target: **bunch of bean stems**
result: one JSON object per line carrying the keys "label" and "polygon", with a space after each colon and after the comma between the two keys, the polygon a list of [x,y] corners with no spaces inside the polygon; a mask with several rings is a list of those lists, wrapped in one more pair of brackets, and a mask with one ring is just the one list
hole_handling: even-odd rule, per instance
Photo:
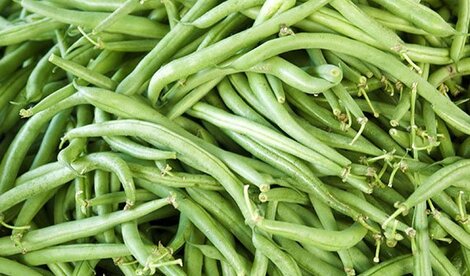
{"label": "bunch of bean stems", "polygon": [[470,0],[40,0],[0,0],[0,275],[333,275],[470,275],[470,225],[467,213],[470,189],[470,106],[469,100],[470,46],[467,41],[470,18]]}

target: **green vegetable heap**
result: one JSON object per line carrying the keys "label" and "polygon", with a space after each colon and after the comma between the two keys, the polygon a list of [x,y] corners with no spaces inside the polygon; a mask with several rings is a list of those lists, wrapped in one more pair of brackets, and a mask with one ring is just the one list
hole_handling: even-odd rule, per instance
{"label": "green vegetable heap", "polygon": [[470,275],[470,221],[466,211],[470,206],[470,86],[469,0],[47,0],[0,0],[0,275],[166,275],[175,276],[260,275]]}

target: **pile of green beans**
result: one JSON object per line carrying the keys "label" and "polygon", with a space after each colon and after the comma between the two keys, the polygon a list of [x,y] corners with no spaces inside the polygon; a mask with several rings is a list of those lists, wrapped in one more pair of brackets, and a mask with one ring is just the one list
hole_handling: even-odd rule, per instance
{"label": "pile of green beans", "polygon": [[469,42],[470,0],[73,0],[0,0],[0,275],[168,275],[172,276],[253,275],[470,275],[470,181],[470,46]]}

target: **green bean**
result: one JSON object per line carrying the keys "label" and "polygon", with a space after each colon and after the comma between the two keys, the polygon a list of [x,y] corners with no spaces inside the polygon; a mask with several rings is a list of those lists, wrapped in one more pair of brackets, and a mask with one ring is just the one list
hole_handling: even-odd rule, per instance
{"label": "green bean", "polygon": [[[354,186],[367,192],[371,192],[370,187],[360,179],[353,177],[348,177],[346,176],[346,181]],[[238,126],[237,124],[241,125],[246,123],[249,124],[253,124],[244,120],[239,119],[239,122],[234,122],[230,126],[225,123],[227,122],[225,118],[222,123],[225,127],[232,128],[237,128]],[[271,140],[278,135],[277,133],[268,128],[262,128],[263,132],[267,131],[273,133],[269,135]],[[321,167],[317,167],[317,165],[314,161],[312,164],[315,164],[315,168],[322,171],[323,173],[330,174],[331,167],[327,170]],[[345,177],[344,170],[340,171],[336,169],[337,170],[335,174],[343,178]],[[260,139],[265,142],[266,140],[263,136],[257,135],[256,132],[254,136]],[[272,140],[267,141],[267,145],[272,144]],[[282,149],[279,145],[273,145],[274,147]],[[285,150],[292,153],[292,148]],[[231,115],[222,114],[226,118]],[[300,155],[302,158],[302,154],[298,153],[294,153],[298,156]],[[195,106],[201,106],[203,104],[199,103]],[[196,112],[192,111],[191,112],[194,116]],[[261,126],[256,126],[257,128],[261,128]],[[223,120],[219,120],[218,123]],[[253,129],[249,129],[250,132]],[[295,160],[294,163],[298,163]],[[203,108],[206,110],[208,108]],[[274,159],[279,159],[278,157]],[[303,151],[305,152],[305,148]],[[278,162],[279,160],[275,161]],[[237,142],[240,143],[240,141]],[[218,113],[221,114],[223,113]],[[211,119],[213,122],[212,118]]]}
{"label": "green bean", "polygon": [[214,80],[223,76],[245,70],[252,72],[271,74],[272,75],[282,79],[288,84],[297,88],[306,93],[319,93],[337,84],[342,78],[342,74],[338,67],[328,65],[324,65],[324,72],[319,76],[322,78],[313,77],[296,66],[279,57],[273,57],[253,66],[249,68],[217,68],[217,67],[205,70],[191,78],[182,86],[177,84],[176,89],[169,91],[162,100],[178,101],[182,96],[195,87],[201,85],[209,80]]}
{"label": "green bean", "polygon": [[351,65],[353,67],[363,75],[367,77],[367,78],[371,78],[373,75],[373,74],[365,64],[361,60],[351,56],[344,54],[340,53],[336,53],[337,56],[346,63]]}
{"label": "green bean", "polygon": [[[57,160],[63,164],[68,166],[73,169],[73,167],[71,167],[71,163],[77,159],[82,153],[86,151],[87,140],[83,138],[75,139],[69,143],[67,147],[59,152],[57,156]],[[77,126],[81,126],[86,125],[92,122],[93,118],[92,119],[92,114],[91,107],[87,105],[81,105],[77,107]],[[59,147],[60,149],[65,141],[66,140],[62,140]],[[79,174],[81,172],[76,172]]]}
{"label": "green bean", "polygon": [[[227,55],[233,54],[246,45],[256,42],[266,37],[279,31],[279,24],[291,25],[301,20],[317,9],[326,4],[330,1],[328,0],[317,2],[310,1],[306,3],[291,9],[259,25],[231,36],[197,52],[171,62],[160,68],[153,76],[150,82],[148,96],[151,102],[155,104],[159,97],[161,91],[162,85],[186,76],[206,67],[211,64],[215,64],[224,60]],[[176,68],[181,68],[181,64],[191,69],[182,72],[173,70]],[[207,63],[210,59],[210,64]]]}
{"label": "green bean", "polygon": [[424,5],[412,1],[404,0],[395,1],[383,0],[374,0],[374,1],[387,9],[391,12],[409,21],[418,27],[419,27],[434,35],[439,36],[447,36],[455,34],[455,30],[436,13],[432,10]]}
{"label": "green bean", "polygon": [[[88,11],[98,11],[111,12],[120,7],[126,0],[99,1],[95,0],[66,0],[68,1],[62,0],[52,0],[48,2],[56,3],[64,6],[78,9]],[[161,2],[157,0],[146,0],[136,7],[136,10],[143,10],[154,9],[162,6]]]}
{"label": "green bean", "polygon": [[34,102],[39,100],[42,96],[44,87],[47,83],[48,79],[50,75],[53,70],[53,64],[49,63],[48,59],[50,55],[59,53],[59,47],[56,45],[49,50],[40,60],[29,76],[26,87],[26,99],[30,102]]}
{"label": "green bean", "polygon": [[224,78],[217,86],[217,88],[220,96],[224,102],[227,107],[234,113],[238,115],[246,118],[258,123],[269,127],[270,123],[247,104],[238,94],[227,79],[228,78]]}
{"label": "green bean", "polygon": [[83,261],[77,262],[77,264],[75,267],[74,271],[72,272],[72,276],[77,276],[81,275],[86,276],[92,276],[96,274],[95,268],[98,263],[99,260],[91,260],[87,261]]}
{"label": "green bean", "polygon": [[253,26],[259,25],[261,23],[291,8],[295,5],[295,1],[290,0],[288,1],[270,0],[263,3],[263,4],[253,24]]}
{"label": "green bean", "polygon": [[431,219],[429,223],[429,237],[433,240],[447,241],[451,241],[451,239],[446,237],[448,236],[448,234],[436,221],[435,219]]}
{"label": "green bean", "polygon": [[320,221],[316,215],[314,214],[313,210],[307,209],[306,207],[296,204],[289,204],[281,203],[278,210],[287,209],[291,210],[291,215],[293,211],[294,212],[303,220],[303,223],[309,226],[318,227],[316,228],[321,228],[322,225]]}
{"label": "green bean", "polygon": [[17,72],[6,82],[4,87],[1,91],[0,98],[0,109],[3,109],[7,107],[10,101],[11,101],[21,93],[21,91],[25,84],[32,69],[30,66],[26,68],[22,69]]}
{"label": "green bean", "polygon": [[[372,220],[378,223],[382,224],[387,218],[387,214],[372,204],[364,200],[359,197],[352,194],[333,187],[329,187],[329,189],[333,195],[343,202],[347,204],[353,208],[355,208],[359,210]],[[397,229],[402,231],[407,232],[409,227],[407,225],[396,220],[397,224]]]}
{"label": "green bean", "polygon": [[320,122],[321,126],[327,126],[332,129],[340,131],[344,131],[342,124],[327,110],[316,103],[313,98],[289,86],[285,86],[288,97],[287,96],[288,101],[294,105],[303,112],[307,113],[310,116],[314,117],[316,122]]}
{"label": "green bean", "polygon": [[[263,105],[259,104],[258,100],[252,92],[245,74],[240,73],[236,73],[228,76],[230,82],[238,94],[257,112],[262,114],[266,112]],[[254,121],[261,123],[267,126],[271,126],[265,119],[264,121],[256,119],[256,121],[254,116],[248,117],[249,118]]]}
{"label": "green bean", "polygon": [[[125,137],[102,137],[110,146],[113,150],[121,152],[140,159],[151,160],[157,160],[176,159],[176,153],[174,152],[164,151],[144,146]],[[95,109],[95,118],[96,122],[101,122],[109,120],[109,119],[106,113],[98,109]]]}
{"label": "green bean", "polygon": [[44,18],[37,20],[21,24],[16,25],[16,24],[0,30],[0,45],[3,46],[12,45],[30,40],[33,36],[38,40],[46,40],[50,37],[51,38],[54,36],[52,30],[63,28],[64,24],[53,20],[48,18]]}
{"label": "green bean", "polygon": [[333,148],[350,150],[372,155],[381,155],[383,152],[377,147],[363,138],[358,136],[353,145],[352,142],[350,137],[343,136],[343,135],[325,131],[319,128],[313,126],[309,123],[300,117],[295,116],[296,121],[307,131],[324,143]]}
{"label": "green bean", "polygon": [[326,33],[332,33],[336,32],[347,36],[363,42],[378,48],[383,48],[383,46],[367,33],[353,25],[340,19],[337,17],[331,16],[331,14],[326,13],[324,7],[318,11],[318,12],[314,13],[309,16],[307,21],[312,21],[332,29],[332,31]]}
{"label": "green bean", "polygon": [[[25,117],[29,117],[38,112],[43,110],[60,101],[72,95],[76,91],[72,84],[69,84],[49,95],[34,106],[26,110],[20,110],[20,116]],[[105,73],[110,70],[114,69],[116,60],[120,60],[112,52],[108,51],[102,51],[99,55],[94,61],[95,62],[90,63],[88,69],[95,71],[95,70],[99,73]],[[94,55],[93,51],[84,51],[86,58],[87,62]],[[77,61],[77,57],[72,58],[74,52],[70,55],[73,61]]]}
{"label": "green bean", "polygon": [[[112,169],[121,168],[121,165],[119,159],[113,159],[109,153],[95,153],[82,157],[71,164],[72,169],[66,166],[62,166],[62,168],[50,171],[38,177],[27,180],[23,184],[9,190],[0,196],[0,212],[6,210],[16,204],[30,197],[64,184],[76,177],[76,170],[83,174],[94,169],[99,168]],[[132,180],[128,180],[131,172],[121,171],[118,170],[118,176],[127,190],[128,201],[132,200],[133,194],[132,188],[133,184]],[[111,162],[117,160],[117,163],[112,164]],[[99,163],[99,161],[103,161],[103,163]]]}
{"label": "green bean", "polygon": [[23,43],[17,48],[10,53],[3,56],[0,60],[0,70],[2,70],[2,79],[8,76],[12,73],[17,69],[20,68],[23,63],[30,58],[36,56],[47,44],[44,42],[30,42],[32,41]]}
{"label": "green bean", "polygon": [[191,108],[191,106],[198,102],[207,94],[220,82],[222,78],[217,78],[210,81],[196,88],[179,101],[173,106],[169,110],[166,115],[169,119],[173,119],[181,115]]}
{"label": "green bean", "polygon": [[[109,171],[114,172],[119,178],[126,194],[126,205],[124,209],[132,208],[135,203],[135,187],[130,169],[126,162],[120,158],[116,154],[109,152],[102,152],[94,154],[89,154],[83,158],[90,164],[87,166],[95,167]],[[71,164],[71,167],[76,171],[81,172],[75,167],[74,163]]]}
{"label": "green bean", "polygon": [[148,180],[159,184],[171,187],[182,187],[186,188],[193,187],[200,189],[216,190],[220,190],[221,186],[215,179],[206,175],[200,175],[184,173],[171,173],[171,175],[163,175],[158,169],[151,167],[139,165],[132,163],[128,163],[129,167],[131,170],[133,175],[136,177]]}
{"label": "green bean", "polygon": [[157,40],[151,40],[148,39],[144,40],[136,40],[120,41],[106,42],[102,42],[102,48],[110,51],[129,52],[147,52],[151,50],[157,45],[159,41]]}
{"label": "green bean", "polygon": [[[95,198],[109,194],[110,190],[110,175],[107,171],[98,170],[94,172],[93,181],[93,187]],[[96,213],[99,215],[110,213],[116,209],[112,204],[108,204],[104,205],[96,206]],[[77,209],[81,210],[81,212],[85,213],[89,210],[84,210],[83,205],[88,207],[91,200],[91,196],[89,193],[83,201],[77,200]],[[107,243],[113,243],[116,239],[115,234],[113,230],[109,230],[103,233],[103,241]],[[101,149],[104,150],[104,146],[102,144]],[[136,195],[136,202],[137,200],[137,192]],[[154,199],[153,197],[149,200]]]}
{"label": "green bean", "polygon": [[12,260],[5,258],[0,257],[0,273],[13,276],[16,275],[29,275],[38,276],[43,275],[43,274],[27,266]]}
{"label": "green bean", "polygon": [[282,270],[283,275],[302,275],[302,274],[297,264],[291,256],[278,248],[276,244],[268,238],[259,233],[255,232],[253,234],[253,243],[255,247],[259,250],[273,262],[278,268]]}
{"label": "green bean", "polygon": [[140,1],[132,0],[128,0],[123,3],[116,9],[107,17],[103,20],[96,26],[93,28],[92,33],[95,34],[99,33],[104,30],[109,28],[118,21],[124,18],[131,13],[139,6],[142,4],[138,2]]}
{"label": "green bean", "polygon": [[[26,9],[44,16],[52,18],[60,22],[91,28],[95,28],[110,15],[108,13],[94,12],[84,12],[52,7],[40,2],[29,0],[22,0],[21,5]],[[151,38],[161,38],[168,33],[168,26],[155,22],[153,22],[145,18],[128,15],[121,18],[108,27],[108,31],[132,35],[139,34],[139,36]]]}
{"label": "green bean", "polygon": [[[267,256],[263,254],[262,250],[257,250],[257,248],[254,254],[253,264],[251,268],[250,274],[256,276],[266,275],[267,273],[268,268],[269,264],[269,260]],[[275,219],[277,210],[278,202],[273,201],[275,202],[268,202],[264,208],[265,216],[270,219]]]}
{"label": "green bean", "polygon": [[210,0],[212,1],[197,1],[174,28],[172,28],[168,34],[164,36],[162,40],[143,58],[132,72],[118,85],[117,90],[118,93],[131,94],[136,94],[142,86],[154,72],[158,68],[179,50],[187,41],[191,34],[195,31],[195,28],[185,22],[190,22],[201,16],[215,5],[217,1]]}
{"label": "green bean", "polygon": [[[194,275],[201,276],[202,272],[203,260],[204,256],[198,244],[204,243],[205,238],[203,234],[198,229],[194,227],[191,232],[188,240],[185,245],[184,252],[184,262],[183,266],[185,267],[185,272],[189,275]],[[212,248],[216,251],[218,249]]]}
{"label": "green bean", "polygon": [[213,25],[225,17],[230,15],[230,14],[263,4],[264,1],[257,0],[255,1],[242,1],[233,0],[227,1],[222,3],[208,11],[200,17],[190,23],[192,25],[198,28],[207,28]]}
{"label": "green bean", "polygon": [[286,250],[299,265],[310,273],[320,275],[339,275],[343,274],[343,271],[321,260],[312,255],[311,253],[304,249],[296,243],[292,241],[287,239],[275,238],[282,248]]}
{"label": "green bean", "polygon": [[243,27],[246,27],[247,19],[245,16],[239,13],[235,13],[230,15],[221,22],[207,32],[202,41],[198,46],[197,50],[202,49],[223,39],[235,32],[243,29]]}
{"label": "green bean", "polygon": [[99,87],[110,89],[114,89],[117,85],[114,81],[103,75],[92,71],[80,65],[59,57],[51,53],[48,60],[52,63],[58,66],[66,71],[71,73],[76,76]]}
{"label": "green bean", "polygon": [[43,140],[39,149],[31,165],[30,169],[33,169],[46,163],[53,160],[55,151],[60,142],[60,138],[65,128],[70,116],[71,110],[64,110],[55,116],[51,121],[44,135]]}
{"label": "green bean", "polygon": [[462,245],[460,246],[465,246],[466,248],[470,248],[470,234],[468,233],[449,218],[444,214],[434,209],[433,212],[433,217],[444,230],[448,233]]}
{"label": "green bean", "polygon": [[67,264],[63,264],[51,263],[46,265],[48,266],[48,267],[52,272],[55,275],[65,276],[70,275],[73,273],[72,268]]}
{"label": "green bean", "polygon": [[259,200],[262,202],[268,202],[272,201],[287,202],[296,203],[305,205],[309,203],[307,196],[292,189],[286,188],[273,188],[266,192],[263,192],[259,194]]}
{"label": "green bean", "polygon": [[181,116],[176,118],[173,121],[184,129],[191,133],[193,135],[199,137],[203,140],[213,145],[217,145],[218,141],[216,137],[215,137],[207,130],[204,127],[197,123],[185,117]]}
{"label": "green bean", "polygon": [[390,125],[394,127],[396,127],[400,125],[401,120],[409,110],[410,106],[411,93],[409,89],[405,88],[401,94],[400,93],[400,98],[394,110],[392,119],[390,121]]}
{"label": "green bean", "polygon": [[414,237],[415,241],[412,241],[412,249],[413,253],[414,267],[413,272],[417,275],[428,275],[432,274],[431,259],[429,251],[429,242],[428,221],[426,211],[426,203],[422,202],[416,206],[414,211],[413,222],[413,228],[416,229],[416,236]]}
{"label": "green bean", "polygon": [[260,218],[259,220],[254,222],[256,227],[262,230],[272,234],[315,246],[328,251],[335,251],[350,248],[359,242],[365,235],[368,230],[358,223],[354,224],[345,230],[339,231],[331,231],[313,228],[302,225],[298,225],[290,223],[282,222]]}
{"label": "green bean", "polygon": [[[310,201],[319,217],[324,229],[327,230],[332,230],[334,231],[338,230],[335,220],[334,216],[330,208],[325,204],[321,202],[317,202],[313,197],[309,197]],[[343,264],[343,268],[347,275],[355,275],[353,259],[347,250],[340,250],[337,252]]]}
{"label": "green bean", "polygon": [[366,276],[381,275],[401,275],[408,274],[413,272],[413,259],[411,255],[403,255],[386,261],[379,264],[371,268],[360,275]]}
{"label": "green bean", "polygon": [[442,275],[460,275],[458,271],[454,266],[449,260],[437,246],[434,242],[430,241],[430,251],[432,259],[431,260],[433,267],[434,270],[438,273]]}
{"label": "green bean", "polygon": [[451,140],[449,132],[445,124],[442,120],[438,119],[437,122],[437,129],[438,133],[443,136],[439,139],[439,149],[443,158],[445,158],[455,156],[455,150]]}
{"label": "green bean", "polygon": [[430,34],[426,31],[417,27],[408,21],[389,12],[390,11],[383,10],[366,5],[358,5],[360,9],[383,25],[393,30],[406,32],[408,33],[420,35],[427,35]]}
{"label": "green bean", "polygon": [[216,260],[206,256],[204,256],[204,267],[203,265],[204,273],[207,275],[211,275],[218,276],[220,275],[218,265],[217,267],[217,262]]}
{"label": "green bean", "polygon": [[37,266],[50,263],[63,262],[72,262],[84,260],[88,260],[126,256],[130,255],[129,251],[123,244],[73,244],[71,245],[62,245],[54,246],[24,254],[20,257],[21,261],[30,266]]}
{"label": "green bean", "polygon": [[137,218],[147,214],[169,204],[168,198],[164,198],[144,203],[132,209],[115,212],[101,216],[86,218],[81,220],[66,222],[36,230],[31,231],[25,234],[22,239],[21,248],[15,246],[9,237],[0,238],[1,255],[6,256],[23,252],[27,252],[44,248],[54,245],[77,239],[78,238],[92,236],[111,228],[117,225]]}
{"label": "green bean", "polygon": [[329,51],[325,51],[325,58],[326,56],[328,62],[334,64],[338,64],[338,66],[342,69],[343,73],[345,79],[349,80],[354,83],[358,84],[361,83],[361,73],[356,70],[352,68],[347,64],[342,61],[338,56],[333,53]]}
{"label": "green bean", "polygon": [[170,1],[163,1],[163,3],[167,16],[170,29],[173,29],[174,27],[181,19],[179,15],[179,13],[178,9],[181,8],[174,3]]}
{"label": "green bean", "polygon": [[[336,0],[332,2],[332,6],[342,14],[342,15],[356,26],[374,37],[380,37],[380,40],[377,41],[388,50],[406,56],[406,48],[403,42],[399,36],[389,29],[380,24],[366,14],[350,1],[342,0]],[[401,54],[405,52],[405,55]]]}
{"label": "green bean", "polygon": [[34,197],[30,198],[26,200],[17,216],[15,223],[15,227],[18,227],[18,229],[13,229],[12,232],[11,237],[15,242],[20,243],[22,237],[27,229],[22,229],[22,227],[26,225],[30,225],[33,219],[44,205],[54,196],[58,189],[52,189],[52,190],[44,192]]}
{"label": "green bean", "polygon": [[175,252],[179,251],[179,250],[189,238],[189,235],[191,231],[191,228],[195,226],[190,222],[189,218],[184,214],[180,214],[178,222],[178,228],[176,233],[168,244],[167,247]]}

